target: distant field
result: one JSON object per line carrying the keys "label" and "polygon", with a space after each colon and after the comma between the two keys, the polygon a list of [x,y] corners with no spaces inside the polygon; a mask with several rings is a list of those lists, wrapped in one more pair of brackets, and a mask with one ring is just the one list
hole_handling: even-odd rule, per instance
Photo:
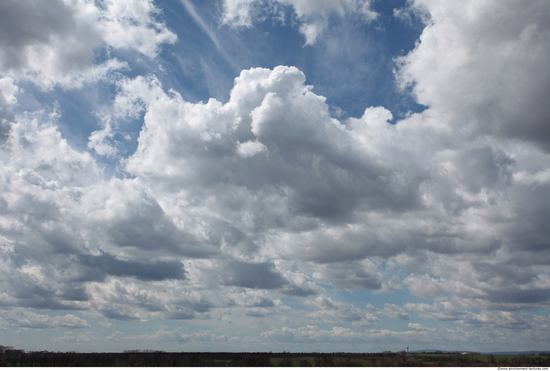
{"label": "distant field", "polygon": [[463,355],[459,354],[446,354],[424,353],[411,353],[410,356],[414,359],[409,361],[412,364],[426,362],[431,364],[435,362],[440,364],[445,363],[449,363],[467,365],[485,364],[496,365],[529,365],[550,366],[550,356],[528,355],[510,355],[470,354]]}
{"label": "distant field", "polygon": [[228,367],[267,367],[271,366],[286,367],[343,367],[408,366],[425,367],[429,366],[450,367],[477,366],[521,366],[525,367],[550,366],[550,356],[522,355],[451,354],[419,353],[335,353],[329,354],[315,353],[171,353],[158,351],[144,352],[102,353],[88,353],[34,352],[11,351],[0,355],[0,366],[17,367],[36,367],[40,366],[55,367],[130,367],[134,366],[143,367]]}

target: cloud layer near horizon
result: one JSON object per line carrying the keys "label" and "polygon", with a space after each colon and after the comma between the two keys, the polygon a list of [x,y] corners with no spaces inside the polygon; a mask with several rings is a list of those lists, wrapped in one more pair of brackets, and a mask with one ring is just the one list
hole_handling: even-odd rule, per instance
{"label": "cloud layer near horizon", "polygon": [[[153,59],[163,44],[176,42],[176,35],[155,17],[160,11],[151,1],[90,3],[82,1],[55,2],[56,12],[24,10],[23,1],[0,4],[0,14],[19,16],[19,29],[1,25],[0,132],[0,236],[2,329],[55,327],[88,328],[90,323],[73,315],[55,316],[47,326],[43,316],[27,310],[67,310],[97,318],[129,321],[216,319],[227,325],[246,317],[265,320],[284,314],[286,323],[270,322],[255,334],[262,341],[310,343],[323,342],[383,342],[421,341],[427,336],[448,341],[508,344],[500,338],[510,331],[534,346],[550,341],[550,287],[547,220],[550,216],[549,98],[550,8],[546,2],[470,2],[459,4],[424,1],[411,2],[395,14],[404,19],[421,14],[426,23],[415,50],[396,58],[395,83],[428,108],[391,123],[394,115],[384,107],[367,107],[361,117],[341,120],[332,114],[327,100],[306,83],[305,73],[292,66],[244,69],[236,79],[228,101],[188,102],[177,91],[165,89],[155,75],[124,76],[125,62],[112,57],[96,63],[94,52],[124,49]],[[87,150],[74,148],[61,134],[56,109],[14,114],[22,81],[43,89],[77,89],[99,80],[108,81],[116,90],[111,103],[98,114],[101,128],[90,135]],[[272,1],[292,6],[303,27],[332,13],[343,17],[350,12],[373,15],[368,2],[342,1],[318,6],[312,2]],[[359,307],[329,298],[332,289],[354,292],[365,289],[380,294],[404,290],[425,303]],[[244,335],[184,332],[180,329],[155,333],[132,341],[205,342],[246,342]],[[253,27],[251,8],[269,5],[246,1],[225,1],[223,22]],[[384,318],[412,321],[411,313],[423,319],[455,323],[456,327],[432,328],[410,321],[406,331],[372,328]],[[124,131],[129,120],[143,120],[135,152],[123,157]],[[99,162],[101,158],[115,159],[126,176],[106,177]],[[321,27],[313,37],[302,31],[309,45],[321,36]],[[285,297],[300,302],[300,307],[283,303]],[[63,22],[36,14],[61,16]],[[543,310],[544,315],[524,313],[534,309]]]}

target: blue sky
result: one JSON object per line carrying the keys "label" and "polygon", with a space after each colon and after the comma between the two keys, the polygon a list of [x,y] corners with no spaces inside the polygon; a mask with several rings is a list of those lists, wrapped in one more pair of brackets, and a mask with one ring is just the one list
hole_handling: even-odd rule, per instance
{"label": "blue sky", "polygon": [[6,1],[0,5],[0,204],[0,343],[30,350],[121,351],[127,349],[160,349],[170,351],[366,351],[430,349],[496,351],[549,349],[550,341],[550,286],[547,220],[550,215],[550,131],[548,127],[550,6],[544,1],[469,1],[463,2],[354,0],[84,1],[57,0],[52,2]]}

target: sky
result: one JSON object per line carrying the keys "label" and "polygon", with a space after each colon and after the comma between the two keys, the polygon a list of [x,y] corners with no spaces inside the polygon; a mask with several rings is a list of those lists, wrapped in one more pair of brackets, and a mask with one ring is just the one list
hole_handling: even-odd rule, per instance
{"label": "sky", "polygon": [[348,0],[5,0],[0,2],[0,343],[28,350],[99,352],[148,349],[171,351],[220,351],[367,352],[429,349],[491,351],[550,350],[550,68],[550,2],[543,0],[522,1]]}

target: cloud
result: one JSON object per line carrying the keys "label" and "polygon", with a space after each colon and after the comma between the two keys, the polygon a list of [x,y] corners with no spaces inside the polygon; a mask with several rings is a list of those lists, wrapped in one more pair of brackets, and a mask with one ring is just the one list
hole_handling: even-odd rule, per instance
{"label": "cloud", "polygon": [[17,309],[1,310],[0,313],[0,329],[4,330],[17,329],[33,329],[56,328],[62,327],[69,328],[87,328],[91,327],[86,321],[76,316],[69,314],[62,316],[50,316],[33,313],[21,308],[15,308]]}
{"label": "cloud", "polygon": [[5,143],[9,136],[9,132],[11,129],[11,124],[15,119],[13,109],[17,103],[17,99],[15,95],[19,92],[19,88],[14,84],[14,80],[9,77],[5,76],[0,78],[0,145]]}
{"label": "cloud", "polygon": [[50,338],[55,342],[79,343],[88,343],[95,342],[99,340],[99,338],[95,336],[90,332],[86,333],[80,333],[76,334],[72,331],[66,331],[63,336]]}
{"label": "cloud", "polygon": [[100,48],[127,49],[134,50],[152,58],[158,53],[159,45],[165,43],[174,43],[177,38],[163,23],[155,21],[154,17],[159,11],[150,0],[143,0],[138,2],[105,0],[97,4],[84,1],[68,1],[56,0],[48,3],[12,0],[1,3],[0,10],[2,17],[0,32],[4,35],[0,42],[0,70],[18,80],[30,80],[44,89],[51,89],[58,84],[65,88],[80,88],[84,84],[104,78],[112,71],[127,68],[127,63],[114,59],[109,59],[97,64],[94,52]]}
{"label": "cloud", "polygon": [[218,335],[207,332],[200,332],[186,333],[182,328],[178,328],[171,331],[162,330],[154,334],[148,335],[143,335],[142,338],[144,340],[153,341],[170,342],[185,343],[194,341],[203,342],[226,342],[238,340],[238,337],[231,337],[227,335]]}
{"label": "cloud", "polygon": [[[403,156],[403,161],[391,161],[397,166],[390,172],[378,163],[379,153],[371,155],[358,138],[341,123],[330,117],[325,99],[310,92],[311,88],[304,85],[305,76],[295,68],[277,67],[273,71],[262,69],[243,71],[237,79],[229,102],[224,105],[212,99],[208,103],[191,104],[183,101],[176,92],[171,98],[162,91],[157,81],[140,78],[124,83],[118,102],[124,102],[124,111],[133,113],[136,108],[146,110],[145,129],[140,135],[138,149],[127,161],[126,169],[137,176],[156,183],[160,182],[173,190],[184,187],[191,193],[220,193],[220,187],[230,187],[223,194],[262,192],[264,201],[254,207],[259,211],[261,206],[265,216],[254,222],[263,229],[274,226],[289,214],[307,218],[346,219],[358,208],[374,208],[390,206],[397,209],[418,207],[418,185],[424,175],[404,154],[397,152],[394,157]],[[249,143],[256,136],[270,156],[237,157],[234,148],[239,143]],[[388,136],[395,135],[390,124],[384,123],[379,130],[388,131]],[[407,172],[407,183],[401,178],[400,171]],[[273,207],[270,202],[277,202],[280,206]],[[261,146],[254,144],[254,151]],[[224,208],[225,201],[218,205]]]}
{"label": "cloud", "polygon": [[[0,305],[4,307],[16,307],[40,309],[63,310],[82,310],[89,309],[89,303],[90,297],[87,293],[85,287],[81,284],[74,282],[67,283],[57,277],[53,271],[51,264],[44,264],[40,265],[36,262],[23,264],[14,264],[13,260],[6,260],[4,255],[3,260],[9,262],[2,270],[4,274],[7,274],[6,279],[2,280],[3,293],[0,297]],[[14,260],[18,258],[18,255],[12,257]]]}
{"label": "cloud", "polygon": [[106,183],[98,183],[92,187],[88,188],[82,199],[83,204],[90,212],[90,219],[93,223],[92,229],[102,234],[95,237],[97,243],[103,244],[102,251],[110,249],[114,252],[121,248],[131,251],[139,251],[152,257],[154,253],[160,250],[169,255],[177,255],[203,257],[215,254],[219,244],[215,241],[209,241],[209,236],[197,236],[179,227],[150,193],[139,181],[128,181],[114,179]]}
{"label": "cloud", "polygon": [[95,151],[98,155],[111,157],[115,156],[118,152],[117,148],[110,143],[114,137],[115,133],[111,124],[107,118],[103,124],[103,128],[99,130],[92,132],[89,137],[89,141],[87,147]]}
{"label": "cloud", "polygon": [[243,143],[239,143],[237,149],[238,154],[243,158],[253,156],[259,153],[266,151],[266,146],[261,143],[257,141],[250,141]]}
{"label": "cloud", "polygon": [[320,266],[319,270],[314,275],[315,278],[324,280],[339,288],[349,290],[357,290],[364,289],[379,290],[382,286],[382,277],[375,265],[370,261],[366,260],[365,261],[339,262]]}
{"label": "cloud", "polygon": [[229,295],[229,306],[232,306],[248,308],[270,308],[275,306],[274,302],[270,296],[266,291],[261,291],[248,290],[236,293]]}
{"label": "cloud", "polygon": [[455,4],[439,4],[429,1],[414,1],[412,7],[429,11],[430,18],[415,49],[405,56],[398,58],[397,80],[403,87],[410,86],[419,103],[429,106],[447,117],[446,121],[453,125],[463,124],[460,136],[473,139],[479,132],[503,138],[531,141],[547,152],[550,133],[545,120],[549,113],[547,105],[541,103],[549,97],[550,75],[543,62],[549,58],[550,49],[547,44],[540,42],[549,36],[550,29],[547,20],[550,12],[543,1],[531,2],[528,6],[516,1],[503,4],[492,1],[482,3],[471,1],[459,7]]}
{"label": "cloud", "polygon": [[438,321],[452,321],[456,323],[475,326],[487,326],[510,329],[515,331],[524,330],[531,327],[532,319],[525,314],[520,312],[492,311],[484,310],[477,314],[455,306],[449,302],[440,302],[433,305],[425,304],[415,304],[407,303],[405,306],[406,309],[419,313],[420,317]]}
{"label": "cloud", "polygon": [[345,343],[364,343],[377,344],[371,348],[374,351],[382,351],[385,344],[390,344],[396,341],[402,341],[406,342],[415,341],[418,343],[427,343],[422,338],[422,334],[418,334],[414,331],[406,331],[402,332],[387,330],[370,329],[360,332],[354,331],[348,328],[335,326],[330,330],[324,330],[316,326],[309,326],[295,328],[284,327],[280,329],[273,329],[268,331],[262,332],[261,336],[270,340],[278,342],[303,343]]}
{"label": "cloud", "polygon": [[340,342],[355,342],[363,340],[361,333],[354,332],[349,329],[335,326],[332,330],[323,330],[316,326],[308,326],[295,329],[284,327],[281,329],[274,329],[266,332],[262,332],[262,336],[271,340],[279,342],[285,342],[296,343],[304,342],[308,343],[325,342],[337,341]]}
{"label": "cloud", "polygon": [[160,44],[167,43],[174,43],[177,39],[176,35],[167,28],[165,24],[155,20],[154,15],[160,13],[160,9],[155,6],[151,0],[131,1],[118,1],[106,0],[104,4],[104,14],[101,14],[102,18],[99,23],[99,27],[107,44],[115,48],[130,49],[134,49],[151,58],[156,56],[159,50]]}
{"label": "cloud", "polygon": [[93,55],[88,47],[79,47],[75,44],[71,50],[62,55],[60,50],[55,50],[52,44],[55,37],[65,41],[69,45],[80,39],[79,44],[97,46],[101,41],[97,31],[88,23],[80,24],[76,23],[76,9],[59,0],[48,4],[31,2],[7,1],[2,3],[1,12],[3,18],[2,27],[2,34],[6,36],[2,38],[1,68],[3,71],[13,69],[21,69],[37,62],[30,57],[34,53],[38,54],[43,44],[47,56],[51,52],[60,52],[59,57],[66,57],[60,60],[67,63],[59,67],[70,70],[81,64],[90,65]]}
{"label": "cloud", "polygon": [[417,331],[429,331],[430,329],[425,327],[420,324],[416,323],[409,323],[407,327],[410,329]]}
{"label": "cloud", "polygon": [[18,117],[17,123],[12,124],[9,141],[3,150],[8,150],[12,167],[8,168],[12,171],[27,169],[23,171],[30,175],[29,171],[37,174],[26,178],[28,182],[42,188],[53,188],[67,186],[79,186],[99,179],[100,172],[89,153],[74,150],[62,136],[57,125],[58,114],[54,111],[49,113],[41,111]]}
{"label": "cloud", "polygon": [[[380,106],[367,107],[361,117],[333,118],[327,100],[306,83],[306,75],[296,67],[254,68],[241,71],[227,101],[189,102],[155,75],[109,74],[127,65],[115,59],[95,59],[96,52],[119,55],[125,50],[155,59],[162,44],[176,42],[152,2],[51,2],[51,13],[41,4],[8,1],[0,5],[2,39],[0,43],[0,120],[0,303],[3,307],[82,311],[93,316],[125,321],[174,320],[222,320],[223,326],[240,325],[247,319],[262,327],[263,339],[282,342],[391,344],[397,342],[503,344],[494,339],[548,339],[548,317],[526,314],[524,310],[547,310],[550,299],[548,257],[550,194],[547,117],[548,6],[542,2],[469,2],[462,4],[411,1],[405,11],[421,13],[426,26],[414,50],[396,60],[395,78],[427,109],[396,120],[388,109]],[[108,76],[113,99],[97,116],[102,128],[90,134],[87,149],[118,164],[116,177],[102,170],[102,160],[62,135],[62,126],[77,124],[58,107],[23,113],[17,110],[21,82],[27,79],[44,89],[75,88]],[[369,2],[347,1],[319,2],[282,0],[267,2],[225,1],[226,23],[252,25],[266,5],[273,15],[290,6],[309,44],[321,35],[330,16],[351,17],[353,11],[368,16]],[[328,297],[331,290],[390,292],[400,288],[431,303],[385,304],[383,309],[368,305],[368,311]],[[73,315],[53,317],[16,309],[2,311],[2,329],[90,326]],[[172,342],[227,341],[218,334],[179,330],[135,339]],[[123,120],[137,120],[141,126],[135,152],[122,158],[120,137]],[[382,323],[378,317],[411,321],[410,311],[437,325],[411,324],[402,332],[371,328]],[[276,327],[281,312],[292,323],[306,323],[298,328]],[[370,328],[362,332],[339,326]],[[62,341],[77,339],[69,333]]]}
{"label": "cloud", "polygon": [[440,279],[433,278],[428,275],[419,276],[415,275],[412,275],[407,278],[406,283],[408,284],[410,292],[417,296],[424,297],[433,298],[437,298],[443,295],[447,292],[444,285],[442,284]]}
{"label": "cloud", "polygon": [[357,14],[359,18],[365,22],[370,22],[374,20],[378,17],[377,13],[370,8],[371,0],[345,0],[323,1],[307,0],[309,1],[297,0],[272,0],[264,2],[253,0],[224,0],[222,23],[236,27],[240,26],[251,27],[256,19],[264,17],[266,12],[272,12],[274,17],[284,21],[284,11],[280,8],[288,6],[293,9],[300,24],[299,29],[306,39],[306,45],[315,43],[318,37],[326,27],[328,23],[329,16],[333,14],[344,16],[350,14]]}
{"label": "cloud", "polygon": [[202,18],[197,12],[193,4],[190,0],[180,0],[184,6],[186,10],[197,23],[209,37],[215,45],[217,49],[224,53],[223,47],[222,46],[217,38],[216,34],[212,30],[205,22]]}
{"label": "cloud", "polygon": [[351,304],[335,301],[328,297],[323,295],[321,295],[314,299],[305,302],[306,305],[314,309],[315,311],[305,316],[315,324],[322,323],[326,323],[334,325],[344,325],[345,322],[351,322],[351,325],[357,327],[368,327],[378,323],[379,319],[371,314],[357,308]]}
{"label": "cloud", "polygon": [[140,262],[120,260],[109,254],[103,254],[99,256],[89,256],[83,255],[79,257],[79,262],[83,265],[98,271],[98,277],[102,274],[125,277],[135,277],[144,280],[148,280],[185,279],[185,271],[182,263],[178,261],[172,261]]}
{"label": "cloud", "polygon": [[289,282],[279,290],[282,294],[287,295],[293,296],[304,297],[317,294],[318,290],[317,286],[308,275],[302,272],[297,272],[280,268],[283,277]]}
{"label": "cloud", "polygon": [[227,264],[226,267],[225,273],[222,277],[222,284],[248,288],[267,289],[273,289],[280,288],[288,282],[278,273],[273,270],[275,264],[265,263],[248,263],[235,261]]}
{"label": "cloud", "polygon": [[[228,102],[189,103],[172,91],[167,93],[153,76],[121,80],[109,114],[114,119],[145,116],[137,151],[122,163],[133,178],[105,180],[90,154],[74,150],[59,133],[56,111],[23,115],[13,124],[5,151],[8,161],[4,165],[3,219],[21,221],[5,227],[7,271],[5,303],[40,308],[91,308],[107,318],[139,321],[151,318],[195,319],[217,307],[239,308],[242,315],[265,317],[280,309],[275,295],[310,296],[320,291],[313,281],[318,279],[343,290],[389,290],[400,285],[400,279],[374,263],[374,259],[394,259],[393,263],[409,270],[402,281],[414,295],[487,310],[542,307],[548,301],[545,269],[518,265],[535,258],[539,248],[535,242],[528,245],[535,255],[529,255],[519,242],[537,241],[522,232],[526,225],[538,226],[534,231],[543,235],[544,197],[547,187],[544,176],[525,182],[537,173],[524,167],[528,157],[544,159],[535,148],[519,156],[512,148],[493,141],[457,146],[459,140],[433,126],[432,109],[391,125],[392,114],[382,107],[368,107],[362,117],[341,122],[331,116],[324,97],[314,94],[302,72],[292,67],[244,70],[238,77]],[[317,309],[308,316],[310,321],[369,326],[378,320],[359,308]],[[181,294],[166,289],[155,295],[158,281],[185,278],[185,290],[206,290],[205,298],[181,302]],[[260,143],[266,152],[244,157],[238,153],[239,143]],[[408,314],[396,307],[387,307],[390,318],[408,318]],[[296,261],[297,268],[285,268],[270,261]],[[433,142],[431,135],[450,141],[450,149]],[[519,212],[530,217],[519,220],[508,216]],[[308,265],[308,273],[298,273],[300,264]],[[181,258],[190,258],[194,265],[180,262]],[[125,290],[121,283],[137,285]],[[241,299],[237,290],[248,289]],[[519,250],[523,260],[513,260]],[[467,256],[476,256],[477,262],[470,262]],[[198,264],[196,258],[211,258]],[[418,142],[427,143],[420,152]]]}
{"label": "cloud", "polygon": [[374,307],[371,303],[367,304],[367,309],[377,314],[385,316],[392,319],[410,320],[411,317],[404,308],[400,307],[395,304],[385,303],[384,308],[385,309],[381,309]]}
{"label": "cloud", "polygon": [[137,281],[132,277],[120,277],[116,276],[102,282],[95,282],[87,284],[95,314],[109,318],[127,321],[141,321],[166,319],[175,320],[206,319],[211,318],[211,311],[219,306],[228,307],[227,303],[232,297],[230,292],[218,291],[192,291],[183,281],[179,283],[154,280]]}
{"label": "cloud", "polygon": [[[362,117],[341,122],[331,117],[324,98],[314,94],[297,68],[279,67],[272,70],[255,68],[241,72],[226,104],[212,99],[205,103],[186,103],[176,91],[167,93],[153,76],[121,80],[109,114],[114,120],[145,115],[137,151],[122,163],[134,178],[105,180],[89,153],[74,151],[60,135],[55,112],[22,116],[13,126],[6,151],[10,159],[3,172],[12,182],[5,182],[5,218],[27,220],[5,232],[17,245],[17,255],[28,259],[45,250],[63,254],[30,264],[46,276],[54,277],[64,296],[74,298],[73,307],[87,303],[91,283],[97,285],[108,277],[152,281],[187,277],[186,281],[203,288],[229,287],[262,290],[301,297],[319,292],[312,279],[322,280],[342,290],[389,290],[400,285],[399,279],[381,271],[371,258],[394,258],[395,263],[411,270],[403,282],[415,296],[450,300],[484,309],[511,309],[511,305],[545,305],[545,269],[521,268],[510,260],[520,244],[514,240],[524,224],[537,221],[505,219],[517,228],[504,228],[494,216],[496,205],[512,205],[523,198],[545,195],[545,178],[529,183],[513,179],[527,179],[524,160],[510,152],[510,148],[494,142],[447,149],[429,140],[420,152],[417,143],[429,134],[457,142],[430,125],[431,110],[391,125],[392,114],[382,107],[368,107]],[[168,318],[195,318],[200,312],[187,305],[177,308],[169,300],[154,298],[125,302],[100,303],[95,295],[92,306],[109,318],[148,319],[148,310]],[[48,301],[15,301],[36,307],[62,307],[53,287],[40,289],[33,297],[49,297]],[[272,259],[312,264],[308,276],[265,262]],[[260,143],[264,153],[244,157],[236,150],[241,143]],[[212,258],[212,265],[186,265],[186,270],[175,258]],[[76,262],[83,266],[80,273],[64,268],[65,276],[53,274],[58,267],[68,267]],[[541,207],[542,202],[522,202],[523,214],[535,217],[530,207]],[[69,290],[69,281],[88,282],[79,295]],[[275,301],[267,296],[254,306],[265,309]],[[508,269],[507,281],[498,280],[500,267]],[[488,263],[490,255],[498,252],[501,263]],[[471,264],[462,254],[475,254],[479,261]],[[501,290],[502,284],[515,283],[508,293]],[[127,295],[118,289],[111,292],[114,298]],[[341,322],[342,315],[334,313],[333,323]],[[147,269],[141,262],[146,258],[153,262]],[[350,322],[369,324],[358,317]],[[527,156],[539,156],[535,148]],[[395,318],[407,317],[396,310]],[[42,287],[33,279],[31,287]],[[248,315],[266,315],[258,311]]]}

